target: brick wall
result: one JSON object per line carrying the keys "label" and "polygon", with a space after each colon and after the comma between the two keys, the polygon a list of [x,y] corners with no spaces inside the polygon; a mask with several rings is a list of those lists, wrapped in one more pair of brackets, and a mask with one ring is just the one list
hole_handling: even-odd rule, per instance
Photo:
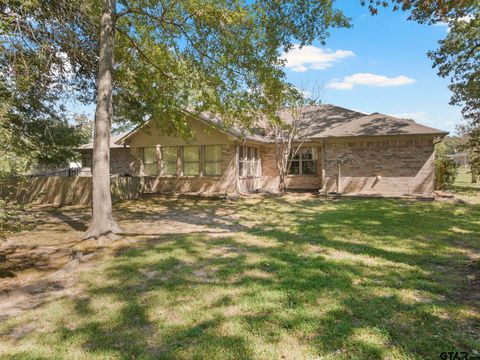
{"label": "brick wall", "polygon": [[[327,140],[324,147],[319,143],[304,146],[317,146],[317,176],[287,176],[287,189],[308,189],[313,190],[322,188],[322,163],[325,167],[325,191],[330,192],[340,192],[346,194],[365,194],[394,196],[408,194],[432,195],[434,187],[434,149],[432,137],[392,137],[380,139]],[[199,193],[230,193],[235,191],[235,145],[230,143],[223,146],[222,176],[216,177],[145,177],[143,184],[144,191],[151,192],[180,193],[184,192]],[[259,189],[277,193],[279,179],[275,159],[275,149],[273,145],[259,146],[262,176],[254,178],[239,179],[238,183],[240,192],[247,192]],[[142,176],[142,147],[111,149],[111,164],[112,174],[129,174],[135,176]],[[338,175],[340,159],[342,163],[340,167],[340,184]]]}
{"label": "brick wall", "polygon": [[123,175],[126,174],[133,175],[134,173],[133,169],[133,165],[136,160],[135,156],[134,156],[129,148],[113,148],[110,152],[110,168],[112,174],[119,174]]}
{"label": "brick wall", "polygon": [[[355,139],[354,141],[329,141],[325,144],[326,148],[325,155],[326,191],[331,192],[390,195],[390,196],[410,194],[431,195],[434,188],[434,147],[432,138],[409,137],[411,138],[396,138],[384,139],[379,141]],[[339,164],[340,159],[344,163],[340,165],[340,186],[338,182]]]}
{"label": "brick wall", "polygon": [[[262,173],[261,182],[261,189],[271,192],[278,192],[279,177],[276,163],[275,150],[275,145],[270,145],[268,146],[262,146],[260,150],[261,152]],[[320,189],[322,185],[321,176],[321,171],[322,167],[321,162],[322,154],[320,144],[306,144],[303,146],[315,146],[317,149],[317,174],[314,176],[288,176],[286,180],[286,185],[288,189],[300,189],[311,190]]]}

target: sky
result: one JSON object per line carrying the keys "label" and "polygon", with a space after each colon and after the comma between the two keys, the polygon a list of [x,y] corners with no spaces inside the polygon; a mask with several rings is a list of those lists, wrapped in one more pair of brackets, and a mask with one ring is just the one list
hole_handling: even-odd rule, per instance
{"label": "sky", "polygon": [[461,121],[460,108],[448,105],[451,94],[448,88],[449,80],[438,77],[426,52],[438,48],[438,41],[447,36],[448,28],[445,24],[429,26],[407,20],[408,14],[402,11],[394,12],[389,9],[380,9],[379,15],[371,16],[367,8],[360,5],[360,1],[341,0],[336,3],[352,21],[353,29],[331,29],[325,45],[321,46],[318,42],[300,49],[296,48],[287,54],[287,79],[298,88],[320,101],[367,113],[378,112],[405,118],[410,118],[425,125],[454,133],[455,125]]}
{"label": "sky", "polygon": [[[337,0],[336,4],[351,20],[354,28],[344,29],[331,29],[324,46],[316,42],[301,49],[296,48],[285,55],[287,60],[286,71],[288,81],[323,103],[327,103],[367,113],[378,112],[399,117],[412,119],[419,123],[455,134],[455,125],[461,122],[460,108],[449,105],[451,93],[448,88],[449,80],[438,77],[431,61],[427,56],[427,51],[437,49],[439,41],[448,34],[447,24],[423,25],[407,20],[408,14],[401,11],[394,12],[390,9],[380,9],[378,15],[372,17],[366,7],[361,6],[359,0]],[[71,112],[82,112],[93,118],[94,107],[71,104]]]}

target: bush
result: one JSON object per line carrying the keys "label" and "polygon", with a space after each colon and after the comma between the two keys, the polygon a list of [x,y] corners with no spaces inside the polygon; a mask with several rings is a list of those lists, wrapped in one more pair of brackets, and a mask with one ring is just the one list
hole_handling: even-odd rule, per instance
{"label": "bush", "polygon": [[445,190],[451,187],[455,181],[457,174],[457,166],[453,160],[444,156],[436,158],[435,169],[435,190]]}

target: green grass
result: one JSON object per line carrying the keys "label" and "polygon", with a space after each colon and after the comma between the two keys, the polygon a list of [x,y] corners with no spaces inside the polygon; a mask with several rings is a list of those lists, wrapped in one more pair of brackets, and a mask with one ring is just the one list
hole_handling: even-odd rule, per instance
{"label": "green grass", "polygon": [[476,190],[480,190],[480,184],[479,182],[475,183],[471,183],[471,174],[468,172],[470,171],[468,167],[462,166],[458,168],[458,171],[454,186],[458,188],[472,188]]}
{"label": "green grass", "polygon": [[452,190],[459,198],[468,202],[476,204],[480,204],[480,183],[471,183],[471,175],[468,168],[464,166],[460,166],[458,170],[457,176],[454,184]]}
{"label": "green grass", "polygon": [[[194,209],[198,213],[213,214],[212,225],[228,231],[222,236],[200,232],[186,235],[159,235],[105,259],[96,268],[82,274],[79,295],[50,302],[21,316],[0,323],[0,356],[15,359],[316,359],[436,359],[442,351],[480,351],[479,282],[480,206],[433,202],[417,202],[382,200],[339,200],[272,198],[228,202],[151,199],[143,216],[146,220],[156,215],[155,208],[166,205],[170,209]],[[34,323],[34,330],[14,339],[11,334],[29,325]],[[120,203],[116,209],[123,219],[128,219],[130,212]]]}

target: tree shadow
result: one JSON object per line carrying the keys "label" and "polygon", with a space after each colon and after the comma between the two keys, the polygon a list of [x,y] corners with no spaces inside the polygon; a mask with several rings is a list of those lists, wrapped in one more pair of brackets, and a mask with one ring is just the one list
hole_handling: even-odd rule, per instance
{"label": "tree shadow", "polygon": [[[282,197],[259,202],[253,212],[248,204],[224,204],[221,208],[197,201],[190,221],[195,222],[202,212],[210,213],[214,224],[240,232],[213,238],[200,233],[180,235],[160,234],[133,248],[118,249],[113,259],[96,271],[101,281],[89,281],[84,296],[73,300],[74,316],[79,319],[74,327],[60,325],[54,331],[56,338],[63,344],[81,342],[83,351],[91,355],[130,358],[164,358],[239,359],[323,356],[338,358],[381,359],[386,357],[431,358],[451,349],[467,351],[478,345],[479,316],[473,309],[478,306],[458,296],[465,285],[465,273],[458,270],[472,261],[467,254],[479,251],[480,207],[460,205],[381,200],[321,201],[317,198],[291,202]],[[242,224],[242,215],[259,217],[253,225]],[[164,205],[176,211],[188,204],[180,202]],[[122,213],[123,218],[141,216],[128,210]],[[231,214],[237,214],[241,218],[232,220]],[[143,217],[159,216],[148,212]]]}

